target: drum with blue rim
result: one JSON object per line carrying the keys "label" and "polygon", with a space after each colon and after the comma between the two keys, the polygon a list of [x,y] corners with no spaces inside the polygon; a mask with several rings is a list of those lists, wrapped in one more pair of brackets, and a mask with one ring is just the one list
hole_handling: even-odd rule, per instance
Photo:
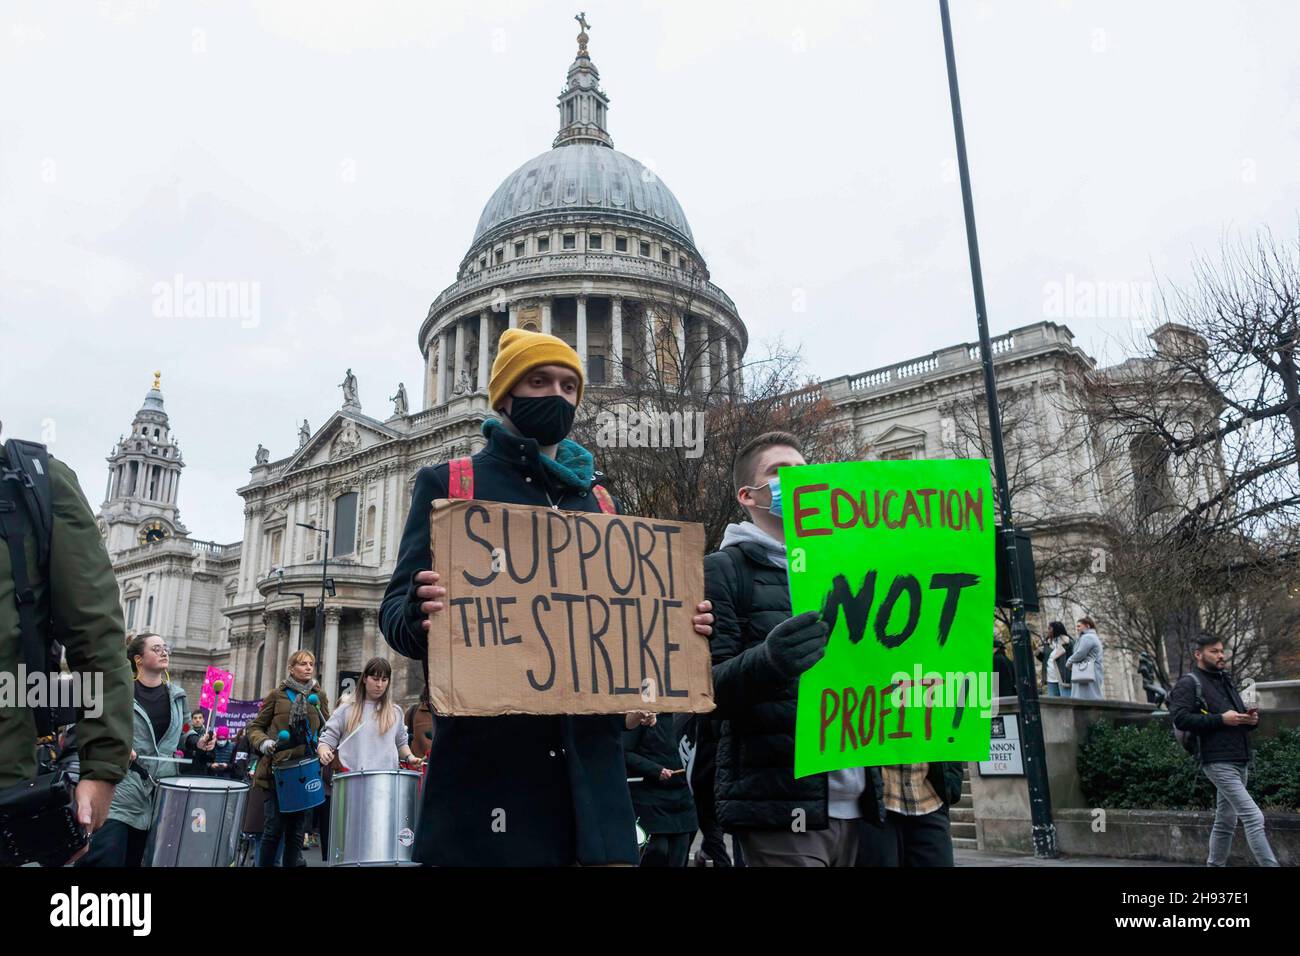
{"label": "drum with blue rim", "polygon": [[309,810],[324,803],[326,794],[322,780],[320,763],[318,757],[310,756],[277,764],[272,768],[279,811],[284,814]]}

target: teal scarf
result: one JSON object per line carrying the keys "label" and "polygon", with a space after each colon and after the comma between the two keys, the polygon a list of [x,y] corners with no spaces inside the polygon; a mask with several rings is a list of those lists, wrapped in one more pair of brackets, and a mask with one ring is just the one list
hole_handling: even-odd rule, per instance
{"label": "teal scarf", "polygon": [[[594,471],[594,456],[578,442],[565,438],[557,446],[555,459],[543,454],[538,454],[548,477],[561,487],[567,487],[582,491],[586,491],[590,489]],[[494,431],[505,426],[497,418],[489,418],[482,424],[482,433],[490,440]]]}

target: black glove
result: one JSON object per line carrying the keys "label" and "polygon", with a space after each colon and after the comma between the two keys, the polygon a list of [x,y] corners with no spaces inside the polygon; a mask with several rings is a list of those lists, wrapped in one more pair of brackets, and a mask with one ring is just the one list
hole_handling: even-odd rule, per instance
{"label": "black glove", "polygon": [[788,679],[797,677],[818,662],[824,655],[830,628],[821,618],[821,611],[809,611],[783,621],[769,632],[762,646],[775,670]]}

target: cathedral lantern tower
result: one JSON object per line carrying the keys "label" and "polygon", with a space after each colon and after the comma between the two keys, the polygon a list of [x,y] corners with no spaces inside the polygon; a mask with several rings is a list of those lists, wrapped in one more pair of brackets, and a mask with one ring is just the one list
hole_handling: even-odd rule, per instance
{"label": "cathedral lantern tower", "polygon": [[160,387],[161,372],[155,372],[153,385],[133,419],[129,435],[122,436],[107,459],[109,471],[104,504],[101,509],[101,528],[106,535],[109,554],[189,534],[180,521],[177,500],[181,471],[184,465],[178,444],[172,437]]}

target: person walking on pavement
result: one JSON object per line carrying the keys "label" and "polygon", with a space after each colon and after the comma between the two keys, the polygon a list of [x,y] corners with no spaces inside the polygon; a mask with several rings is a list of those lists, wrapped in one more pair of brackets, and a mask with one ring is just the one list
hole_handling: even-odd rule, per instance
{"label": "person walking on pavement", "polygon": [[1068,640],[1065,625],[1059,621],[1051,621],[1049,625],[1048,641],[1042,651],[1045,664],[1045,682],[1048,696],[1059,697],[1071,697],[1070,668],[1065,664],[1073,650],[1073,643]]}
{"label": "person walking on pavement", "polygon": [[1178,680],[1170,695],[1170,715],[1176,728],[1192,735],[1193,749],[1202,771],[1214,785],[1217,793],[1215,814],[1210,836],[1207,865],[1217,867],[1226,866],[1238,819],[1242,823],[1249,847],[1258,865],[1268,867],[1280,866],[1267,838],[1264,814],[1246,789],[1252,758],[1250,735],[1259,725],[1258,708],[1247,710],[1227,669],[1227,661],[1222,640],[1208,633],[1201,633],[1192,652],[1196,666]]}
{"label": "person walking on pavement", "polygon": [[1094,621],[1088,616],[1077,620],[1076,629],[1079,636],[1074,652],[1065,660],[1071,669],[1071,680],[1072,694],[1073,699],[1098,700],[1104,698],[1103,673],[1103,646],[1097,633]]}

